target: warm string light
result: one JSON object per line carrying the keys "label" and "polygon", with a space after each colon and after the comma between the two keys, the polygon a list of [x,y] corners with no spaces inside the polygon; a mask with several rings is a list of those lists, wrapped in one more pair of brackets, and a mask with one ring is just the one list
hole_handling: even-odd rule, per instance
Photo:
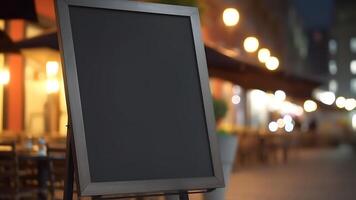
{"label": "warm string light", "polygon": [[[274,56],[272,56],[270,50],[266,48],[259,49],[260,44],[256,37],[247,37],[243,42],[243,46],[246,52],[253,53],[257,51],[257,57],[259,62],[264,63],[267,69],[271,71],[277,70],[279,68],[280,62],[278,58]],[[338,97],[336,98],[334,93],[330,91],[324,91],[319,93],[316,99],[323,103],[327,105],[331,105],[335,103],[338,108],[344,108],[349,111],[350,111],[356,108],[356,100],[352,98],[348,99],[344,97]],[[226,8],[223,13],[223,21],[226,26],[234,26],[238,24],[240,16],[238,11],[234,8]],[[292,107],[290,102],[285,102],[286,94],[282,90],[278,90],[273,94],[275,103],[268,106],[271,107],[277,107],[273,110],[283,110],[282,107]],[[287,123],[286,120],[291,120],[289,115],[284,115],[287,117],[278,120],[274,122],[270,122],[269,127],[270,131],[275,132],[279,128],[284,127],[287,132],[293,131],[294,126],[291,122]],[[316,102],[312,100],[306,100],[303,105],[304,110],[307,112],[313,112],[317,110],[318,106]],[[231,100],[233,104],[240,104],[240,96],[236,94],[232,96]],[[277,102],[281,102],[283,103],[277,106]],[[299,113],[303,113],[303,110],[300,110]],[[268,94],[263,96],[268,96]],[[356,115],[355,120],[356,122]]]}
{"label": "warm string light", "polygon": [[240,18],[239,11],[238,13],[237,9],[233,8],[226,8],[223,13],[223,21],[226,26],[234,26],[238,24]]}
{"label": "warm string light", "polygon": [[[251,53],[258,51],[257,57],[260,62],[265,64],[266,68],[271,71],[277,70],[279,66],[280,63],[278,58],[274,56],[271,56],[271,54],[270,50],[266,48],[262,48],[258,50],[260,45],[259,40],[255,37],[251,36],[246,38],[243,42],[243,46],[246,52]],[[236,26],[239,22],[240,18],[240,14],[236,8],[226,8],[223,12],[222,17],[224,24],[229,27]]]}
{"label": "warm string light", "polygon": [[261,48],[258,52],[258,58],[261,63],[263,63],[268,62],[266,61],[270,58],[271,54],[270,51],[266,48]]}
{"label": "warm string light", "polygon": [[259,42],[257,38],[255,37],[247,37],[244,41],[243,46],[244,44],[244,48],[246,52],[251,53],[256,52],[259,47]]}
{"label": "warm string light", "polygon": [[273,71],[277,69],[278,69],[279,65],[279,61],[277,57],[272,56],[270,57],[269,57],[265,63],[266,68],[271,71]]}

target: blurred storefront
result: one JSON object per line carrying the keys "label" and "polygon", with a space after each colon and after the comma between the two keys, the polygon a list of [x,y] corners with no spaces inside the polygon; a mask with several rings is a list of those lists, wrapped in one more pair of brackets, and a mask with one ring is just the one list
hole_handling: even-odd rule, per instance
{"label": "blurred storefront", "polygon": [[24,12],[17,15],[13,14],[18,3],[17,1],[9,2],[5,2],[3,9],[8,9],[6,18],[0,21],[0,29],[9,36],[16,48],[21,49],[17,52],[9,52],[5,50],[0,53],[1,82],[0,109],[1,107],[0,124],[0,129],[5,135],[14,133],[26,137],[35,137],[44,136],[61,137],[65,136],[66,132],[67,117],[63,81],[59,52],[44,46],[40,46],[36,48],[24,48],[16,44],[31,38],[36,37],[56,28],[55,22],[53,1],[35,0],[37,1],[26,1],[27,6],[18,10]]}
{"label": "blurred storefront", "polygon": [[[284,1],[269,5],[262,0],[252,2],[242,0],[237,2],[231,1],[206,0],[194,1],[175,1],[155,0],[155,2],[189,5],[198,5],[200,9],[202,25],[202,34],[205,43],[212,93],[215,98],[224,99],[228,106],[228,113],[221,123],[220,128],[232,133],[244,133],[307,132],[311,130],[322,132],[351,132],[352,122],[356,123],[356,118],[352,121],[350,116],[346,116],[345,112],[337,110],[335,106],[336,99],[335,94],[333,102],[324,102],[315,95],[315,89],[323,83],[316,77],[298,72],[298,66],[304,65],[305,48],[304,41],[306,34],[301,29],[301,21],[295,13],[295,9],[288,3]],[[10,12],[0,20],[0,30],[7,34],[12,41],[6,43],[6,48],[0,48],[0,125],[0,130],[6,135],[14,133],[23,137],[65,137],[66,133],[67,116],[63,80],[60,57],[56,35],[56,26],[53,0],[35,0],[21,11],[23,15],[16,15]],[[16,10],[18,0],[3,7],[9,10]],[[225,8],[233,8],[229,18],[224,19]],[[325,118],[325,113],[333,113],[328,115],[330,119]],[[326,90],[325,98],[329,98]],[[280,17],[284,14],[289,17]],[[262,54],[267,51],[269,55]]]}

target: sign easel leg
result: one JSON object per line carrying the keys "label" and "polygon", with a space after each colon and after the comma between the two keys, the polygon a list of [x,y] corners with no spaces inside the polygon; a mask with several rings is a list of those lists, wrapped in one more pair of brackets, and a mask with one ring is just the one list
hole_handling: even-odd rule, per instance
{"label": "sign easel leg", "polygon": [[179,200],[189,200],[189,196],[187,192],[180,192],[179,196]]}
{"label": "sign easel leg", "polygon": [[72,155],[73,151],[72,152],[73,147],[71,131],[71,127],[69,125],[67,128],[67,139],[66,158],[66,175],[64,185],[64,190],[63,199],[66,200],[72,200],[73,196],[73,190],[74,174],[74,170],[73,153]]}

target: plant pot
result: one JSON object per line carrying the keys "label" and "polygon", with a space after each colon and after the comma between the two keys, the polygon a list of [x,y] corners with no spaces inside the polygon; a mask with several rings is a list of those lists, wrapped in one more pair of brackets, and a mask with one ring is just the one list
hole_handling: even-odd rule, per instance
{"label": "plant pot", "polygon": [[225,135],[219,134],[217,138],[218,138],[219,148],[220,152],[220,156],[222,164],[223,171],[225,183],[225,188],[219,188],[211,192],[204,194],[204,199],[207,200],[225,200],[226,187],[227,187],[229,182],[230,176],[234,162],[237,151],[238,143],[238,137],[234,135]]}
{"label": "plant pot", "polygon": [[[218,134],[218,140],[220,155],[223,171],[225,183],[225,187],[226,186],[228,185],[230,176],[234,162],[236,153],[237,153],[238,141],[238,137],[234,135],[226,135]],[[219,188],[211,192],[204,194],[204,199],[207,200],[225,200],[225,188]],[[180,198],[176,195],[171,195],[164,198],[167,200],[177,200]]]}

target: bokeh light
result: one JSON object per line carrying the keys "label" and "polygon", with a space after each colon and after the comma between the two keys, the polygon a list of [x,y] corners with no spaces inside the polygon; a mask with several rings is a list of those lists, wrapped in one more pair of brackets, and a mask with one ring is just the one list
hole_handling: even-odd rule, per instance
{"label": "bokeh light", "polygon": [[285,128],[285,131],[288,132],[292,132],[294,128],[294,127],[293,123],[287,123],[284,128]]}
{"label": "bokeh light", "polygon": [[286,98],[286,93],[285,92],[281,90],[276,90],[278,91],[275,91],[274,95],[278,101],[284,101]]}
{"label": "bokeh light", "polygon": [[247,37],[244,41],[244,48],[246,52],[252,53],[256,51],[257,51],[257,50],[259,46],[259,42],[257,38],[253,37]]}
{"label": "bokeh light", "polygon": [[258,58],[261,63],[265,63],[269,58],[271,56],[270,51],[266,48],[261,48],[258,52]]}
{"label": "bokeh light", "polygon": [[236,105],[240,103],[241,99],[239,95],[233,95],[232,98],[232,103]]}
{"label": "bokeh light", "polygon": [[223,21],[226,26],[234,26],[238,24],[240,18],[239,11],[238,13],[237,9],[233,8],[226,8],[223,13]]}
{"label": "bokeh light", "polygon": [[59,63],[55,61],[48,61],[46,64],[46,71],[47,77],[51,77],[56,76],[59,70]]}
{"label": "bokeh light", "polygon": [[350,111],[356,108],[356,100],[352,98],[348,98],[350,99],[346,99],[345,105],[345,109],[349,111]]}
{"label": "bokeh light", "polygon": [[327,105],[332,105],[334,103],[335,99],[336,98],[334,93],[329,91],[323,91],[325,92],[321,92],[317,95],[319,100],[323,103]]}
{"label": "bokeh light", "polygon": [[341,96],[337,98],[335,103],[337,104],[335,105],[339,108],[344,108],[346,103],[346,99],[343,97]]}
{"label": "bokeh light", "polygon": [[304,105],[304,110],[307,112],[313,112],[317,110],[317,106],[316,102],[315,102],[312,100],[307,100],[305,101],[303,107]]}
{"label": "bokeh light", "polygon": [[277,122],[279,128],[283,128],[285,125],[286,124],[284,120],[282,119],[278,119]]}
{"label": "bokeh light", "polygon": [[47,80],[46,85],[46,90],[48,94],[55,93],[59,91],[59,81],[55,79],[49,79],[51,80]]}
{"label": "bokeh light", "polygon": [[271,132],[276,132],[278,129],[278,123],[274,121],[273,121],[269,123],[268,127]]}
{"label": "bokeh light", "polygon": [[278,58],[271,56],[273,57],[269,57],[265,63],[267,69],[273,71],[277,69],[278,69],[279,65],[279,61]]}
{"label": "bokeh light", "polygon": [[290,123],[294,122],[293,121],[292,117],[289,115],[285,115],[283,118],[283,119],[285,123],[285,124]]}
{"label": "bokeh light", "polygon": [[355,131],[356,127],[356,114],[353,114],[352,117],[352,127]]}

